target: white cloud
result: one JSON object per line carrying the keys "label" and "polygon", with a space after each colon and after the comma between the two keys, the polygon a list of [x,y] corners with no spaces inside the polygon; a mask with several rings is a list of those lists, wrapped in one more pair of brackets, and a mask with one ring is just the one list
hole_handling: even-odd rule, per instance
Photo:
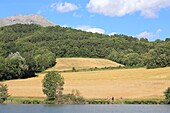
{"label": "white cloud", "polygon": [[149,38],[147,39],[152,38],[154,37],[154,34],[149,32],[143,32],[139,34],[135,37],[142,38]]}
{"label": "white cloud", "polygon": [[108,35],[114,35],[118,33],[115,32],[113,32]]}
{"label": "white cloud", "polygon": [[155,33],[147,32],[146,31],[141,33],[136,36],[136,37],[141,38],[146,38],[150,40],[153,40],[161,38],[159,36],[162,31],[161,29],[158,29]]}
{"label": "white cloud", "polygon": [[76,10],[78,9],[78,6],[74,5],[76,4],[67,3],[69,2],[66,2],[62,3],[55,3],[51,4],[50,8],[51,6],[51,8],[56,10],[61,13],[64,13]]}
{"label": "white cloud", "polygon": [[100,28],[93,27],[85,25],[81,25],[75,28],[77,29],[89,32],[95,33],[99,33],[104,34],[105,32],[105,30]]}
{"label": "white cloud", "polygon": [[106,16],[123,16],[129,14],[135,13],[136,12],[140,12],[141,15],[145,17],[152,18],[153,18],[157,17],[157,13],[160,9],[170,7],[170,0],[137,0],[90,0],[86,7],[90,11],[88,12],[103,14]]}
{"label": "white cloud", "polygon": [[80,18],[84,15],[77,14],[75,11],[73,14],[74,17]]}
{"label": "white cloud", "polygon": [[62,25],[60,26],[62,27],[70,27],[66,24]]}

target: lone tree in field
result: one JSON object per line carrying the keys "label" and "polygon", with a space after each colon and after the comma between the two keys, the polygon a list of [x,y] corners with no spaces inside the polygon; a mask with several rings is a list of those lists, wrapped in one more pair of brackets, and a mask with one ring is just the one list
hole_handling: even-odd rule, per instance
{"label": "lone tree in field", "polygon": [[165,98],[168,104],[170,104],[170,87],[164,92]]}
{"label": "lone tree in field", "polygon": [[59,74],[55,72],[48,72],[48,74],[46,74],[42,82],[43,84],[43,93],[47,96],[47,100],[49,101],[53,101],[55,100],[57,101],[61,99],[62,95],[63,88],[64,82],[64,78]]}
{"label": "lone tree in field", "polygon": [[7,85],[1,84],[0,85],[0,103],[3,103],[6,99],[7,101],[8,95],[9,97],[8,93],[8,89]]}

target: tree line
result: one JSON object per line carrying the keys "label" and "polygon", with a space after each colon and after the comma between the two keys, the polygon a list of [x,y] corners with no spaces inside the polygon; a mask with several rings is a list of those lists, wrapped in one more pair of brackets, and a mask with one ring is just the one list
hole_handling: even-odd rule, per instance
{"label": "tree line", "polygon": [[55,65],[55,59],[58,57],[83,57],[100,58],[104,58],[112,60],[125,65],[125,66],[142,67],[153,68],[170,66],[170,38],[168,38],[164,41],[159,39],[151,42],[144,38],[139,39],[131,36],[127,36],[122,34],[116,34],[111,36],[103,34],[93,33],[77,30],[70,28],[64,28],[59,26],[51,27],[42,27],[38,25],[15,24],[17,25],[13,25],[0,28],[0,80],[12,79],[25,78],[35,76],[35,72],[39,72],[44,70],[54,65]]}

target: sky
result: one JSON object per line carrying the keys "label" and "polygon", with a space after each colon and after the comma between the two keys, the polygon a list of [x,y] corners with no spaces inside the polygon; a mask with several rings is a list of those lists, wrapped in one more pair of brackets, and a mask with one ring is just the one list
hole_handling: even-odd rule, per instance
{"label": "sky", "polygon": [[142,37],[147,38],[152,41],[152,40],[159,39],[163,40],[166,38],[170,38],[170,0],[0,0],[0,18],[4,18],[10,16],[14,16],[20,14],[24,15],[35,14],[39,14],[56,24],[65,27],[71,27],[76,29],[80,29],[89,32],[96,32],[104,34],[112,35],[117,34],[123,34],[140,38]]}

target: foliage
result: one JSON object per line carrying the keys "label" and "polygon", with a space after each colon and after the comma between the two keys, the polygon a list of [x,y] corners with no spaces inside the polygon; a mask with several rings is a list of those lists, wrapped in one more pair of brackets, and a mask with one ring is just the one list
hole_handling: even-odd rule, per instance
{"label": "foliage", "polygon": [[48,72],[48,74],[46,74],[42,82],[43,84],[43,93],[47,96],[47,100],[52,101],[57,100],[55,101],[60,101],[61,97],[62,99],[62,94],[64,82],[64,78],[59,74],[54,72]]}
{"label": "foliage", "polygon": [[[0,65],[0,80],[22,78],[33,76],[35,72],[42,71],[54,65],[55,65],[55,57],[80,57],[103,58],[107,58],[109,59],[125,65],[126,66],[139,66],[143,67],[145,66],[148,68],[153,68],[170,66],[170,42],[168,37],[165,41],[160,40],[156,40],[151,42],[144,38],[139,39],[131,36],[127,36],[122,34],[116,34],[111,36],[102,34],[80,31],[82,30],[77,30],[70,28],[64,28],[59,26],[51,27],[42,27],[38,25],[29,25],[17,24],[0,28],[0,61],[4,63]],[[10,55],[12,55],[11,53],[18,55],[18,57],[14,59],[9,58]],[[13,71],[9,74],[6,67]],[[16,69],[18,65],[21,69]],[[25,67],[21,68],[21,65]],[[19,70],[19,76],[17,74]]]}
{"label": "foliage", "polygon": [[63,103],[66,104],[83,104],[87,101],[81,96],[77,96],[73,94],[66,94],[64,95],[63,96]]}
{"label": "foliage", "polygon": [[72,72],[76,72],[77,71],[75,67],[73,67],[72,70]]}
{"label": "foliage", "polygon": [[170,87],[164,92],[165,98],[168,104],[170,104]]}
{"label": "foliage", "polygon": [[36,100],[22,100],[21,103],[24,104],[42,104],[43,102],[44,101]]}
{"label": "foliage", "polygon": [[21,78],[26,78],[34,75],[34,73],[29,70],[28,65],[26,63],[25,59],[21,56],[19,52],[14,53],[8,54],[10,55],[6,58],[0,57],[0,61],[2,62],[0,65],[0,80],[16,79]]}
{"label": "foliage", "polygon": [[94,99],[90,99],[92,100],[87,100],[88,104],[114,104],[108,100],[100,100],[96,99],[98,100]]}
{"label": "foliage", "polygon": [[130,53],[126,55],[125,55],[123,59],[124,64],[128,66],[136,66],[140,65],[143,66],[141,62],[142,59],[140,55],[136,53]]}
{"label": "foliage", "polygon": [[0,85],[0,103],[3,103],[6,99],[7,101],[8,95],[9,97],[8,93],[8,89],[7,85],[1,84]]}
{"label": "foliage", "polygon": [[29,98],[15,97],[10,97],[8,98],[6,103],[13,104],[44,104],[45,103],[43,98]]}
{"label": "foliage", "polygon": [[66,104],[82,104],[86,103],[86,99],[85,101],[84,97],[80,96],[80,94],[79,90],[75,89],[73,89],[71,94],[64,94],[63,97],[63,103]]}
{"label": "foliage", "polygon": [[34,59],[36,64],[35,70],[36,68],[36,71],[42,71],[48,68],[49,67],[51,67],[55,64],[56,58],[55,54],[48,50],[48,49],[41,48],[35,51]]}
{"label": "foliage", "polygon": [[153,100],[126,100],[122,102],[125,104],[163,104],[164,102],[165,101]]}
{"label": "foliage", "polygon": [[129,99],[121,100],[116,100],[113,102],[110,101],[105,99],[101,100],[103,99],[89,99],[91,100],[87,100],[88,104],[166,104],[164,100],[156,99],[144,100],[146,99],[142,100],[127,100]]}
{"label": "foliage", "polygon": [[170,58],[169,51],[169,47],[164,45],[163,45],[156,47],[156,48],[149,51],[147,62],[149,62],[147,64],[147,68],[163,67],[169,66],[170,64]]}

